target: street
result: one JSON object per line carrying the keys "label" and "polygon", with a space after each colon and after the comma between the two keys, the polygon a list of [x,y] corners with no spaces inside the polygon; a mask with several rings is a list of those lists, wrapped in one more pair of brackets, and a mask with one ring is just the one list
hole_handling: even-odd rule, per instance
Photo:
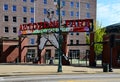
{"label": "street", "polygon": [[101,74],[79,74],[65,75],[35,75],[21,76],[12,76],[0,77],[0,82],[120,82],[120,74],[113,74],[109,73],[105,74],[103,73],[99,73]]}

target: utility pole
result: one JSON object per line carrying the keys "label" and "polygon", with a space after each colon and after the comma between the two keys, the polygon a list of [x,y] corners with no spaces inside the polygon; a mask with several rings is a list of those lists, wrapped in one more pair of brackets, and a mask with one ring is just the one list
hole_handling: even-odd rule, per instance
{"label": "utility pole", "polygon": [[58,68],[57,72],[62,72],[62,49],[61,51],[62,47],[62,33],[60,28],[61,26],[61,19],[60,6],[60,0],[54,0],[54,5],[57,5],[58,15],[59,27],[59,50],[58,48],[59,54],[59,59]]}
{"label": "utility pole", "polygon": [[61,47],[62,49],[62,42],[61,44],[62,39],[61,28],[60,30],[61,23],[61,19],[60,6],[60,0],[58,0],[57,4],[58,2],[58,14],[59,26],[59,57],[58,70],[57,72],[62,72],[62,52]]}

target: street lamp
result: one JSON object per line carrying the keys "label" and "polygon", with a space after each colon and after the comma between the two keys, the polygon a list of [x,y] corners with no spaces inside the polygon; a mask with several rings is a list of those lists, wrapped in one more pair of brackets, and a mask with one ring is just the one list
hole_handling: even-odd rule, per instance
{"label": "street lamp", "polygon": [[79,1],[79,20],[80,18],[80,0]]}
{"label": "street lamp", "polygon": [[35,17],[35,16],[36,12],[35,14],[36,10],[36,5],[35,1],[36,1],[38,0],[34,0],[34,24],[36,20]]}
{"label": "street lamp", "polygon": [[62,72],[62,49],[61,51],[62,45],[62,36],[60,27],[61,25],[61,21],[60,8],[60,0],[54,0],[54,5],[56,5],[58,10],[58,15],[59,27],[59,50],[58,48],[59,52],[59,59],[58,68],[57,72]]}

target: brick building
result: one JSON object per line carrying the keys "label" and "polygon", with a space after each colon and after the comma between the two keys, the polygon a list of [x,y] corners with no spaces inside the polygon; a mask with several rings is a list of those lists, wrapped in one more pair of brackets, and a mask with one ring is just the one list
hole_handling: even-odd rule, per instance
{"label": "brick building", "polygon": [[[56,11],[55,12],[56,17],[58,16],[58,12],[55,5],[54,4],[54,0],[18,0],[1,0],[0,3],[0,12],[1,10],[0,17],[1,20],[0,25],[0,29],[1,27],[0,34],[0,38],[3,39],[7,39],[18,40],[18,38],[19,28],[20,24],[38,22],[43,21],[43,20],[47,13],[47,9],[52,8]],[[96,18],[96,0],[61,0],[61,4],[62,8],[61,11],[61,15],[63,20],[76,19],[93,19],[95,22]],[[80,32],[82,33],[77,32],[75,33],[70,33],[67,35],[68,39],[67,40],[67,44],[86,44],[86,37],[85,39],[86,33],[84,32]],[[88,50],[89,50],[89,46],[68,46],[67,48],[68,52],[73,53],[76,55],[80,53],[85,53],[87,49]],[[32,45],[30,46],[37,45],[36,41],[36,37],[38,36],[32,35],[28,36],[27,37],[27,45]],[[36,47],[27,47],[26,52],[25,50],[24,54],[29,54],[29,56],[34,56],[37,54],[37,50]],[[53,55],[54,56],[56,52],[54,47],[53,46],[49,46],[45,48],[46,50],[47,52],[48,50],[49,55]],[[47,45],[51,45],[48,41]],[[22,61],[24,61],[23,59]]]}
{"label": "brick building", "polygon": [[110,25],[106,27],[106,33],[107,33],[104,37],[103,39],[105,43],[104,42],[103,48],[103,52],[102,57],[103,63],[110,64],[108,65],[112,64],[112,67],[120,67],[120,23],[118,23],[116,24]]}
{"label": "brick building", "polygon": [[[103,46],[103,52],[102,57],[103,63],[110,64],[108,65],[112,64],[113,67],[120,67],[120,34],[114,33],[115,34],[112,33],[110,34],[108,34],[104,36],[104,42],[105,42]],[[110,41],[111,35],[114,35],[114,41],[112,44]],[[112,37],[112,39],[113,39],[113,38]],[[111,45],[112,45],[112,46],[111,47]]]}

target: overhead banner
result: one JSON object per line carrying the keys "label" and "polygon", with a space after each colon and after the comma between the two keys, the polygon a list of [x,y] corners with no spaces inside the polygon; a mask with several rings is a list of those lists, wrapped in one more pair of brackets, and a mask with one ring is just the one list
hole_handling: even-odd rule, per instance
{"label": "overhead banner", "polygon": [[[51,22],[47,23],[49,22],[43,22],[33,23],[25,24],[21,24],[19,30],[19,35],[24,34],[36,34],[51,33],[55,33],[59,32],[59,22],[58,21],[55,21]],[[93,19],[82,19],[80,20],[65,20],[64,23],[61,24],[60,28],[61,32],[88,32],[93,31]]]}

